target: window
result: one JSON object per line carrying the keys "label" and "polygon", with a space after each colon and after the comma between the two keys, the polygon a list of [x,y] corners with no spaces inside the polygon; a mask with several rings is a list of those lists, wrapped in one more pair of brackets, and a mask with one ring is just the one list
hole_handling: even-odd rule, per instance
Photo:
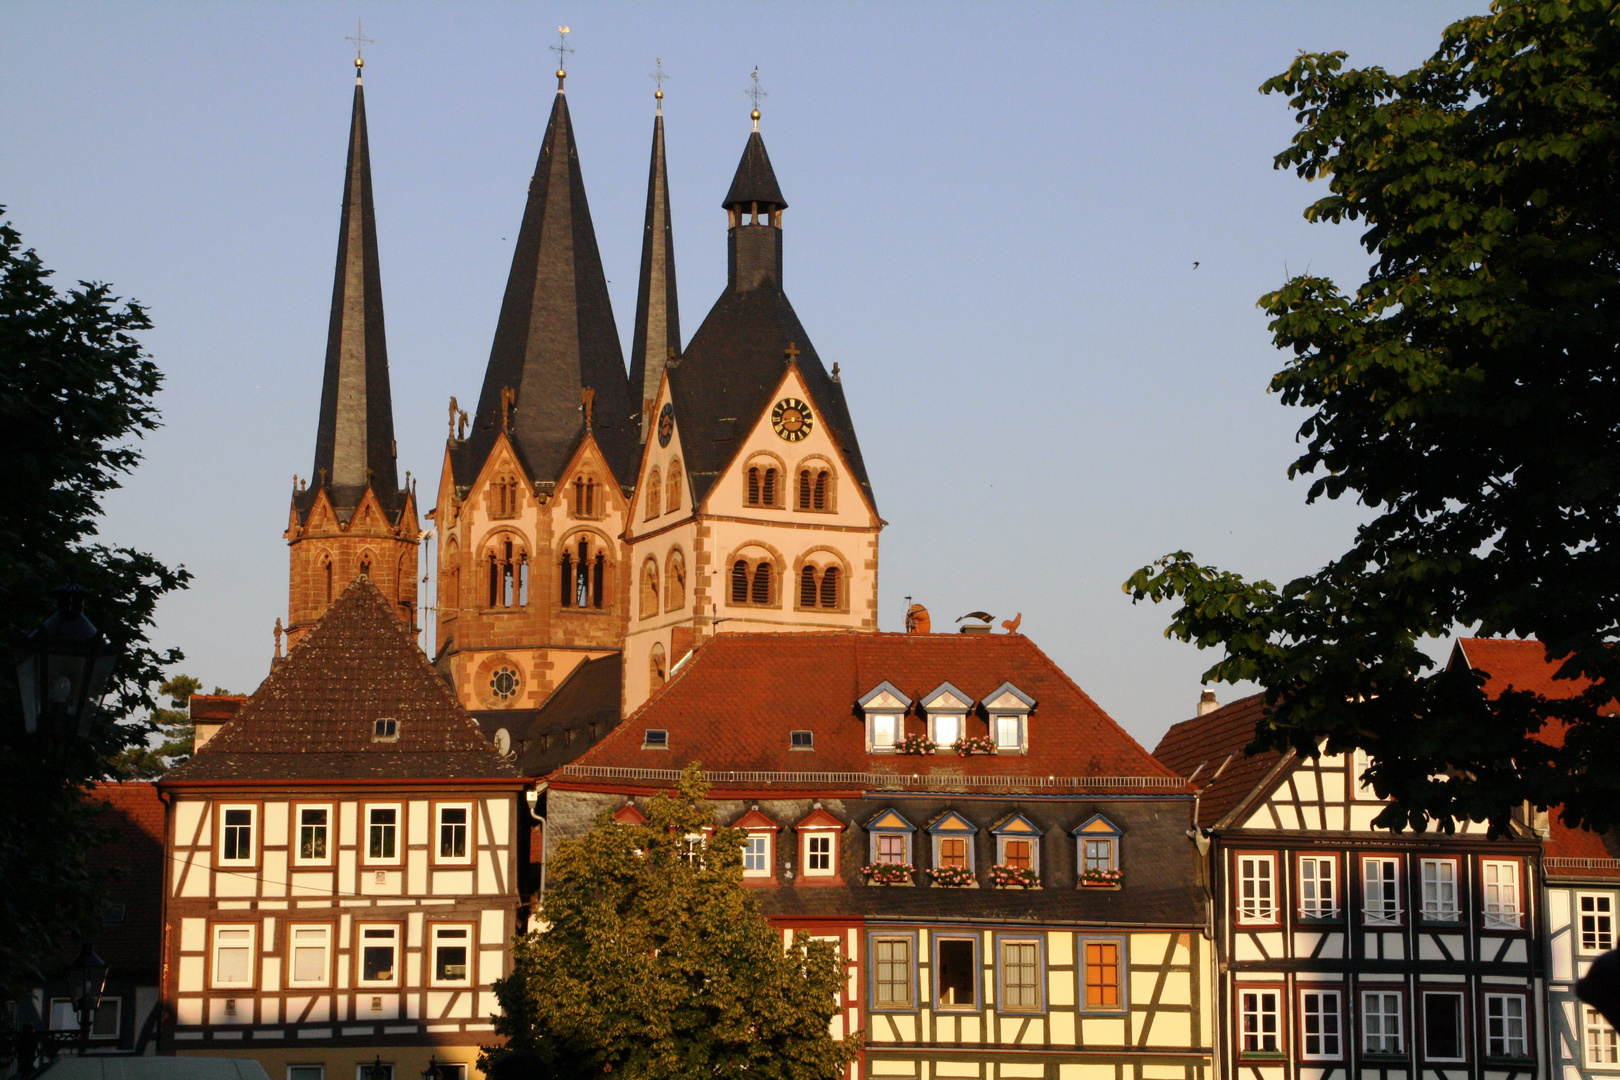
{"label": "window", "polygon": [[1526,999],[1520,995],[1498,994],[1485,994],[1487,1041],[1486,1053],[1489,1058],[1524,1058],[1528,1056],[1528,1041],[1526,1023]]}
{"label": "window", "polygon": [[488,503],[491,515],[495,518],[515,518],[519,512],[518,481],[513,475],[506,474],[495,479],[491,485]]}
{"label": "window", "polygon": [[1394,858],[1372,857],[1364,859],[1362,864],[1364,881],[1363,902],[1364,922],[1368,925],[1395,925],[1401,922],[1399,883],[1399,860]]}
{"label": "window", "polygon": [[1242,1055],[1258,1055],[1277,1054],[1281,1053],[1280,1032],[1280,989],[1242,989],[1239,994],[1240,1026],[1240,1042]]}
{"label": "window", "polygon": [[680,459],[676,458],[671,462],[666,479],[665,492],[665,512],[681,509],[682,497],[682,467]]}
{"label": "window", "polygon": [[600,493],[596,482],[593,477],[583,475],[576,478],[573,485],[574,491],[574,516],[581,518],[594,518],[600,516]]}
{"label": "window", "polygon": [[881,1009],[908,1009],[914,1007],[912,963],[914,940],[908,937],[878,937],[873,939],[874,999],[875,1007]]}
{"label": "window", "polygon": [[958,714],[937,714],[929,717],[933,741],[941,747],[948,747],[959,740],[963,736],[964,718]]}
{"label": "window", "polygon": [[678,548],[673,548],[666,559],[665,611],[675,611],[683,609],[686,603],[686,570],[683,552]]}
{"label": "window", "polygon": [[[90,1039],[115,1039],[119,1038],[122,1009],[122,997],[103,996],[91,1018],[89,1032]],[[49,1026],[52,1031],[79,1031],[80,1020],[72,998],[52,998],[49,1007]]]}
{"label": "window", "polygon": [[1423,1012],[1424,1058],[1431,1061],[1460,1061],[1464,1059],[1463,998],[1459,992],[1425,992],[1423,996]]}
{"label": "window", "polygon": [[1083,840],[1083,870],[1102,870],[1111,869],[1114,864],[1114,840],[1110,838],[1095,839],[1090,838]]}
{"label": "window", "polygon": [[438,925],[432,925],[432,980],[435,985],[470,985],[471,929],[466,925]]}
{"label": "window", "polygon": [[842,605],[840,568],[836,565],[822,567],[816,564],[806,564],[799,572],[798,608],[811,609],[819,607],[825,609],[839,609]]}
{"label": "window", "polygon": [[1620,1035],[1595,1008],[1586,1005],[1583,1009],[1585,1024],[1585,1040],[1587,1064],[1591,1066],[1620,1064]]}
{"label": "window", "polygon": [[808,730],[792,730],[790,734],[790,749],[797,750],[811,750],[814,746],[814,739],[813,732]]}
{"label": "window", "polygon": [[1305,918],[1327,919],[1336,917],[1338,913],[1336,874],[1338,862],[1337,857],[1304,856],[1299,859],[1299,885],[1300,915]]}
{"label": "window", "polygon": [[[356,1080],[395,1080],[395,1067],[393,1062],[384,1062],[379,1065],[372,1063],[363,1063],[356,1066]],[[377,1075],[379,1068],[382,1076]]]}
{"label": "window", "polygon": [[1368,991],[1362,993],[1363,1050],[1370,1054],[1398,1054],[1402,1052],[1402,998],[1399,992]]}
{"label": "window", "polygon": [[776,601],[774,566],[767,557],[756,560],[738,559],[733,562],[730,601],[734,605],[774,606]]}
{"label": "window", "polygon": [[1457,894],[1457,861],[1448,859],[1422,859],[1421,867],[1422,903],[1421,912],[1423,918],[1440,921],[1456,921],[1460,916]]}
{"label": "window", "polygon": [[1518,928],[1521,924],[1518,876],[1519,863],[1500,861],[1485,861],[1482,866],[1484,882],[1485,928]]}
{"label": "window", "polygon": [[806,873],[812,875],[831,875],[833,871],[833,836],[825,834],[808,836],[806,844]]}
{"label": "window", "polygon": [[399,927],[395,925],[363,925],[358,928],[360,940],[359,958],[360,964],[359,986],[398,986],[397,958],[399,943]]}
{"label": "window", "polygon": [[286,1075],[286,1080],[325,1080],[323,1064],[297,1064],[287,1066]]}
{"label": "window", "polygon": [[832,480],[830,470],[817,464],[801,466],[798,475],[798,490],[797,509],[802,510],[815,510],[820,511],[833,509],[831,488]]}
{"label": "window", "polygon": [[254,986],[254,944],[256,928],[252,926],[221,926],[213,927],[213,957],[212,986],[222,988]]}
{"label": "window", "polygon": [[868,752],[892,752],[900,738],[902,726],[900,714],[884,713],[869,713],[867,717],[868,739]]}
{"label": "window", "polygon": [[943,837],[937,839],[938,853],[936,861],[938,866],[967,868],[969,864],[969,845],[967,839],[958,837]]}
{"label": "window", "polygon": [[449,805],[438,807],[438,842],[437,853],[440,861],[465,861],[470,859],[469,831],[471,820],[471,807],[466,805]]}
{"label": "window", "polygon": [[661,514],[661,483],[659,470],[655,467],[649,473],[645,486],[645,509],[644,520],[653,520]]}
{"label": "window", "polygon": [[602,610],[609,591],[606,585],[607,564],[604,552],[601,548],[593,549],[591,540],[581,537],[576,544],[570,542],[563,545],[559,560],[560,580],[559,602],[562,607]]}
{"label": "window", "polygon": [[300,806],[296,808],[297,818],[297,846],[296,861],[300,863],[325,863],[329,861],[329,848],[331,809],[325,806]]}
{"label": "window", "polygon": [[1038,1011],[1042,1008],[1040,946],[1038,941],[1030,939],[1001,939],[998,943],[999,947],[1001,990],[1001,1011]]}
{"label": "window", "polygon": [[903,865],[908,863],[907,852],[908,837],[903,834],[882,834],[875,837],[876,847],[876,863],[888,865]]}
{"label": "window", "polygon": [[779,507],[779,486],[780,473],[777,467],[764,464],[756,464],[749,467],[746,474],[746,502],[748,506],[771,507]]}
{"label": "window", "polygon": [[643,749],[668,749],[668,729],[644,729]]}
{"label": "window", "polygon": [[1301,1057],[1310,1060],[1336,1060],[1342,1057],[1340,992],[1336,990],[1313,990],[1304,991],[1301,995]]}
{"label": "window", "polygon": [[1578,896],[1579,938],[1578,947],[1581,952],[1605,952],[1614,949],[1613,911],[1613,897],[1607,894],[1582,894]]}
{"label": "window", "polygon": [[745,876],[769,876],[770,872],[769,860],[770,856],[768,833],[751,833],[746,839],[743,849],[743,871]]}
{"label": "window", "polygon": [[1275,860],[1273,856],[1242,855],[1238,859],[1238,922],[1244,924],[1275,923],[1278,917],[1275,884]]}
{"label": "window", "polygon": [[976,938],[946,938],[936,937],[936,1006],[942,1009],[972,1009],[976,1007],[977,964],[976,959]]}
{"label": "window", "polygon": [[393,718],[383,718],[374,721],[373,741],[393,741],[397,740],[398,731],[397,720]]}
{"label": "window", "polygon": [[529,566],[527,553],[521,545],[510,539],[498,539],[486,551],[488,579],[488,606],[492,608],[503,607],[508,608],[526,606],[528,602]]}
{"label": "window", "polygon": [[660,598],[658,569],[656,558],[648,557],[642,565],[639,611],[640,617],[645,620],[658,614],[660,610]]}
{"label": "window", "polygon": [[1038,842],[1034,839],[1022,838],[998,837],[1000,849],[998,863],[1012,868],[1034,870],[1038,869],[1036,855]]}
{"label": "window", "polygon": [[254,827],[257,808],[249,806],[221,806],[220,811],[220,850],[219,857],[221,865],[234,864],[241,865],[252,864],[255,860],[254,837]]}
{"label": "window", "polygon": [[1025,749],[1024,731],[1025,727],[1023,714],[999,714],[991,718],[996,747],[1000,750],[1020,752]]}
{"label": "window", "polygon": [[367,862],[399,862],[398,834],[400,814],[400,807],[395,806],[371,806],[367,808]]}
{"label": "window", "polygon": [[302,926],[294,925],[289,928],[289,985],[293,987],[324,987],[330,985],[330,964],[332,927],[328,925]]}
{"label": "window", "polygon": [[975,838],[978,832],[978,827],[954,811],[947,811],[926,828],[932,839],[933,866],[936,870],[953,869],[972,872],[976,865]]}
{"label": "window", "polygon": [[1123,1007],[1121,968],[1121,943],[1117,941],[1086,941],[1083,948],[1085,971],[1085,1008],[1090,1009],[1118,1009]]}

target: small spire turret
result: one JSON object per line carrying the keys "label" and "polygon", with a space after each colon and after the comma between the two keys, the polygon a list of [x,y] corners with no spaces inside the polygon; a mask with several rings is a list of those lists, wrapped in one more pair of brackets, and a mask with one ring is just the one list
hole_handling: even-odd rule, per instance
{"label": "small spire turret", "polygon": [[674,253],[665,150],[662,104],[662,83],[668,78],[659,62],[652,79],[659,84],[654,96],[658,104],[655,116],[639,284],[629,380],[632,403],[637,407],[641,425],[640,442],[645,443],[650,425],[648,412],[657,393],[669,355],[679,355],[680,339]]}

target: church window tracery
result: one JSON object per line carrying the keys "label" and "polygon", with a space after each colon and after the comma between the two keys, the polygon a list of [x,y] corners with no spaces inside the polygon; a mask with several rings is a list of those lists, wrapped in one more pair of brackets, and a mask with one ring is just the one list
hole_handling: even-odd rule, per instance
{"label": "church window tracery", "polygon": [[683,609],[686,604],[686,571],[684,555],[679,547],[672,549],[668,555],[666,567],[665,602],[665,611],[675,611]]}
{"label": "church window tracery", "polygon": [[576,543],[564,542],[559,562],[560,607],[603,610],[608,592],[607,577],[610,566],[601,547],[589,538],[581,536]]}
{"label": "church window tracery", "polygon": [[647,619],[659,613],[659,591],[658,568],[656,558],[649,556],[643,563],[641,577],[640,604],[640,618]]}
{"label": "church window tracery", "polygon": [[521,545],[508,538],[495,541],[486,552],[488,592],[488,607],[493,608],[506,608],[527,606],[529,592],[528,555]]}
{"label": "church window tracery", "polygon": [[489,509],[491,517],[499,519],[518,517],[520,504],[518,480],[514,475],[507,473],[499,476],[492,483],[490,488]]}
{"label": "church window tracery", "polygon": [[653,520],[661,514],[661,486],[659,470],[655,467],[650,471],[646,483],[644,520]]}

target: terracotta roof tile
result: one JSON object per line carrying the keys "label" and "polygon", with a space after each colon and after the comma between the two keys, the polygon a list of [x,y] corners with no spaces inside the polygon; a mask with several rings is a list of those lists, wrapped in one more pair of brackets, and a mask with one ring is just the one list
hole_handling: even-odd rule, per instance
{"label": "terracotta roof tile", "polygon": [[195,722],[223,722],[232,718],[250,698],[246,696],[232,695],[211,695],[193,694],[189,700],[189,717]]}
{"label": "terracotta roof tile", "polygon": [[1203,766],[1194,783],[1201,789],[1198,825],[1213,826],[1246,799],[1283,757],[1280,752],[1270,750],[1249,758],[1243,751],[1254,740],[1256,724],[1265,715],[1264,693],[1243,698],[1198,717],[1176,724],[1164,735],[1153,754],[1180,775],[1189,776]]}

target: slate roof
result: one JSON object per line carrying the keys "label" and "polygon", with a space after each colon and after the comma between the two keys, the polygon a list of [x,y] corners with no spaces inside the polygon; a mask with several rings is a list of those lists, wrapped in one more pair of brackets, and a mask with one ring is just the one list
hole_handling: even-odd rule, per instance
{"label": "slate roof", "polygon": [[1200,790],[1198,825],[1210,828],[1243,803],[1283,758],[1281,751],[1269,750],[1250,758],[1243,751],[1254,739],[1257,722],[1266,714],[1263,692],[1241,699],[1201,716],[1171,726],[1154,751],[1155,757],[1179,775],[1189,776],[1204,766],[1194,783]]}
{"label": "slate roof", "polygon": [[[345,780],[518,778],[516,770],[504,762],[454,696],[376,586],[363,575],[350,584],[299,645],[196,756],[169,774],[164,782],[255,780]],[[390,742],[375,739],[375,721],[386,718],[397,721],[397,737]]]}
{"label": "slate roof", "polygon": [[630,405],[638,409],[657,395],[666,363],[672,352],[678,356],[681,348],[671,212],[668,185],[662,108],[655,118],[637,302],[631,354],[629,380]]}
{"label": "slate roof", "polygon": [[[1154,759],[1027,638],[1020,635],[918,635],[848,632],[814,633],[722,633],[704,642],[657,695],[570,768],[677,769],[696,759],[709,771],[918,774],[947,783],[954,777],[1172,777],[1171,771]],[[1037,701],[1030,718],[1029,753],[959,757],[948,750],[933,756],[866,753],[864,720],[855,702],[885,680],[914,700],[947,680],[979,701],[1008,680]],[[641,749],[646,728],[667,729],[668,751]],[[790,750],[790,731],[807,729],[815,733],[813,752]],[[926,720],[914,714],[906,719],[907,732],[923,733]],[[969,734],[985,734],[985,720],[969,715]],[[1170,783],[1152,790],[1171,793],[1182,789]]]}
{"label": "slate roof", "polygon": [[554,483],[578,446],[584,429],[581,387],[594,388],[594,434],[618,482],[631,483],[636,464],[639,403],[631,405],[623,356],[589,210],[565,95],[557,93],[527,199],[478,405],[465,443],[453,445],[451,458],[457,484],[470,484],[485,462],[502,427],[501,390],[508,386],[517,393],[511,419],[512,440],[532,480]]}
{"label": "slate roof", "polygon": [[95,950],[124,979],[142,972],[156,973],[161,959],[166,812],[153,782],[107,782],[94,785],[89,792],[89,802],[105,804],[108,808],[97,824],[110,833],[109,840],[98,848],[93,858],[100,864],[116,868],[116,877],[104,887],[105,898],[111,905],[122,905],[121,920],[105,917],[95,936]]}
{"label": "slate roof", "polygon": [[538,710],[486,710],[474,714],[486,736],[493,738],[496,731],[505,728],[512,739],[517,768],[524,776],[541,776],[579,757],[620,723],[622,675],[622,653],[616,653],[582,662],[557,686]]}
{"label": "slate roof", "polygon": [[785,209],[788,205],[783,196],[760,133],[756,129],[750,136],[729,189],[722,206],[729,208],[735,206],[748,207],[750,203],[769,204]]}

